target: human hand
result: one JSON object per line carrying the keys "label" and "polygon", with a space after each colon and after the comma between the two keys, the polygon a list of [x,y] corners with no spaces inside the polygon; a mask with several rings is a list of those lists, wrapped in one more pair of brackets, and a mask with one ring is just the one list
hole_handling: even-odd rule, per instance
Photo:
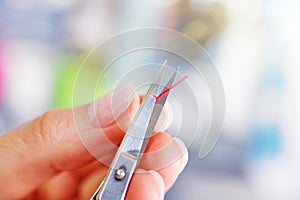
{"label": "human hand", "polygon": [[[90,199],[108,170],[108,166],[100,162],[87,150],[86,146],[97,144],[98,157],[114,154],[113,144],[119,145],[123,137],[126,126],[139,107],[140,97],[135,93],[129,102],[118,107],[119,112],[118,119],[114,119],[111,106],[112,92],[93,103],[70,109],[52,110],[24,125],[5,134],[0,136],[0,199],[4,200],[21,199],[65,200],[72,199]],[[158,132],[151,137],[140,164],[133,177],[126,196],[126,200],[154,200],[163,199],[164,193],[171,187],[186,164],[188,159],[187,150],[182,141],[177,138],[173,138],[162,132]],[[121,99],[127,99],[131,89],[128,85],[114,90],[114,98]],[[168,111],[164,110],[163,117],[159,119],[160,129],[164,129],[170,118]],[[80,118],[80,130],[76,127],[73,112]],[[91,111],[95,104],[96,120]]]}

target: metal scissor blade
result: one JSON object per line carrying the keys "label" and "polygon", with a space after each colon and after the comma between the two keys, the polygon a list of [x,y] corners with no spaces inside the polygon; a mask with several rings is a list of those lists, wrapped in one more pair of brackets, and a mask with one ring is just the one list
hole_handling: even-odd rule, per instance
{"label": "metal scissor blade", "polygon": [[163,72],[164,74],[165,67],[167,63],[167,60],[165,60],[161,66],[161,67],[154,82],[152,83],[157,84],[159,84],[162,78]]}
{"label": "metal scissor blade", "polygon": [[179,66],[174,73],[173,73],[171,77],[167,83],[164,87],[161,93],[157,98],[158,98],[157,101],[157,103],[164,104],[168,96],[169,92],[171,89],[173,85],[177,74],[180,68]]}
{"label": "metal scissor blade", "polygon": [[170,90],[168,90],[173,84],[179,69],[178,67],[177,69],[173,74],[169,80],[166,85],[163,89],[162,92],[166,91],[162,96],[157,99],[156,100],[155,106],[154,106],[148,126],[143,143],[143,145],[141,149],[141,153],[144,152],[145,149],[152,134],[156,125],[163,108],[166,102]]}
{"label": "metal scissor blade", "polygon": [[[136,152],[133,154],[139,154],[143,153],[148,141],[152,134],[156,125],[165,103],[167,98],[169,94],[169,91],[174,82],[176,76],[178,72],[178,68],[172,75],[167,83],[161,92],[163,95],[158,98],[160,94],[155,96],[148,95],[144,101],[145,101],[144,105],[143,105],[139,114],[139,118],[137,118],[128,131],[128,134],[136,137],[130,139],[126,145],[123,146],[126,151]],[[143,122],[143,125],[139,124]],[[151,110],[151,112],[148,111]]]}
{"label": "metal scissor blade", "polygon": [[154,81],[151,85],[146,94],[144,100],[145,101],[149,94],[150,95],[157,95],[158,91],[159,93],[160,83],[162,79],[162,76],[164,72],[167,62],[167,60],[165,60],[160,69],[157,75],[155,80]]}
{"label": "metal scissor blade", "polygon": [[[156,96],[157,96],[160,91],[161,85],[160,83],[164,72],[167,61],[168,60],[165,60],[156,76],[155,80],[151,85],[148,90],[134,119],[132,124],[132,128],[134,128],[134,126],[143,127],[147,126],[149,122],[153,107],[155,103],[155,99],[152,98]],[[134,131],[128,130],[132,136],[136,133],[140,135],[136,135],[136,137],[145,137],[139,133],[141,131]]]}
{"label": "metal scissor blade", "polygon": [[[159,91],[161,87],[160,83],[166,62],[165,61],[160,70],[155,81],[150,87],[131,125],[127,131],[111,165],[104,182],[99,187],[91,200],[124,200],[128,186],[135,169],[146,146],[156,124],[159,116],[166,101],[169,91],[167,91],[159,98],[157,98]],[[174,81],[177,71],[171,77],[163,91],[171,87]]]}

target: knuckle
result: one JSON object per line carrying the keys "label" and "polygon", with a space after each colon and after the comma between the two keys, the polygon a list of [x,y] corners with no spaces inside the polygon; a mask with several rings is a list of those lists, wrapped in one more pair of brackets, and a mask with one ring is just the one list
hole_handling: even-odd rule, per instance
{"label": "knuckle", "polygon": [[58,112],[58,110],[52,110],[44,113],[34,121],[33,126],[32,125],[33,130],[32,130],[36,137],[44,142],[55,143],[57,142],[58,129],[60,121],[60,116]]}

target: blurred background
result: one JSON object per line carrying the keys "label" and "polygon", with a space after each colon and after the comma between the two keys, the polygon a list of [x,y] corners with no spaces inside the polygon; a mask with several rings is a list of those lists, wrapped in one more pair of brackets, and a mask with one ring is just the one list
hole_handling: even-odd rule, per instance
{"label": "blurred background", "polygon": [[[116,0],[91,1],[77,0],[22,0],[0,0],[0,129],[1,133],[28,121],[45,111],[52,108],[72,106],[72,92],[78,66],[85,52],[108,37],[125,30],[148,26],[162,27],[177,30],[191,37],[205,47],[216,64],[224,85],[226,98],[226,120],[222,136],[213,151],[206,158],[199,160],[198,155],[199,148],[190,146],[190,160],[188,165],[174,186],[166,195],[166,199],[175,200],[187,199],[194,200],[198,199],[207,200],[234,199],[295,200],[300,199],[300,128],[299,124],[300,114],[300,95],[298,87],[300,83],[300,68],[298,59],[300,55],[300,11],[300,2],[292,0],[173,0],[164,1],[154,0],[149,1],[131,0],[116,1]],[[94,74],[92,68],[88,77]]]}

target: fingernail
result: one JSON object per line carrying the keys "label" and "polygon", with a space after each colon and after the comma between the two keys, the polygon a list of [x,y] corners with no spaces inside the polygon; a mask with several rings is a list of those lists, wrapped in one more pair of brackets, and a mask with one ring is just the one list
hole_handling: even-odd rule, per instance
{"label": "fingernail", "polygon": [[147,171],[146,170],[141,168],[137,168],[135,171],[136,174],[143,173],[147,173]]}
{"label": "fingernail", "polygon": [[91,104],[88,109],[88,114],[92,123],[94,127],[106,127],[110,125],[112,123],[123,113],[127,110],[131,102],[133,94],[134,94],[134,88],[132,84],[126,84],[114,90],[98,100]]}
{"label": "fingernail", "polygon": [[112,111],[114,116],[114,120],[116,119],[123,113],[127,110],[131,103],[134,95],[134,86],[131,84],[126,84],[113,92],[111,101]]}
{"label": "fingernail", "polygon": [[151,170],[147,172],[154,176],[157,181],[158,185],[159,185],[160,193],[160,199],[164,200],[162,199],[164,199],[164,194],[165,188],[164,181],[160,174],[157,172],[153,170]]}
{"label": "fingernail", "polygon": [[180,172],[184,169],[187,164],[188,160],[188,151],[186,146],[182,140],[176,137],[174,137],[174,140],[178,145],[181,149],[182,150],[182,154],[180,156]]}
{"label": "fingernail", "polygon": [[140,105],[139,99],[139,95],[137,93],[133,93],[133,94],[130,101],[130,108],[128,108],[126,112],[123,113],[119,116],[118,117],[115,122],[116,122],[119,128],[124,132],[126,132],[128,129],[133,120],[136,113],[137,112]]}

